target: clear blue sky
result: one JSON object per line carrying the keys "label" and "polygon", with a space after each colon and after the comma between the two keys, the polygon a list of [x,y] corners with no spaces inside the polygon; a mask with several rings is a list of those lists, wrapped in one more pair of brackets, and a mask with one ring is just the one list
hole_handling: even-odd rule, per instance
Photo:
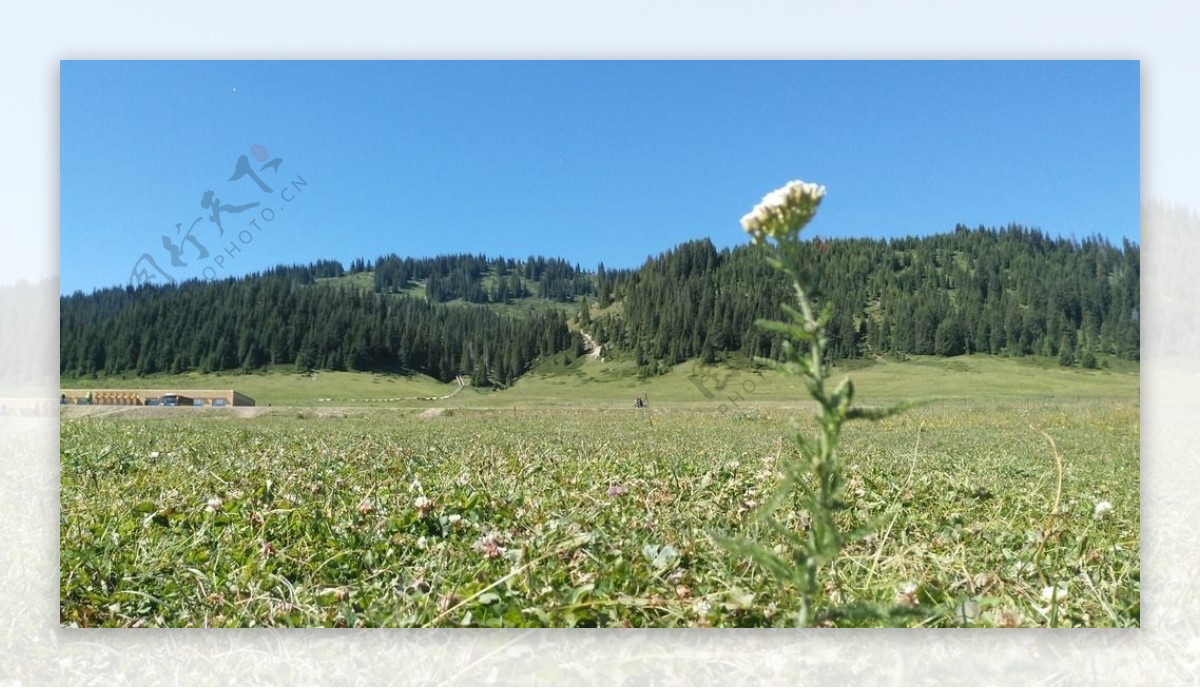
{"label": "clear blue sky", "polygon": [[[532,254],[564,258],[585,266],[631,267],[683,241],[709,236],[719,248],[747,241],[738,220],[767,192],[795,178],[826,184],[829,194],[808,231],[828,237],[921,235],[951,231],[956,224],[999,226],[1014,222],[1079,239],[1096,234],[1139,242],[1139,64],[1128,62],[71,62],[61,63],[61,281],[63,293],[125,284],[143,253],[176,278],[239,275],[284,263],[466,252],[522,258]],[[220,201],[223,238],[200,202],[208,190]],[[270,194],[248,175],[229,181],[243,154]],[[171,237],[187,267],[173,267],[162,235]],[[264,169],[251,150],[257,143],[278,166]],[[182,241],[190,227],[197,242]],[[202,261],[196,243],[210,251]]]}

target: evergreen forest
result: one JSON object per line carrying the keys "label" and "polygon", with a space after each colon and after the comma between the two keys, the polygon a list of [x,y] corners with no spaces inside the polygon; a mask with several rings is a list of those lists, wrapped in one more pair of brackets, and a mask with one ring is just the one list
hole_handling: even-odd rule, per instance
{"label": "evergreen forest", "polygon": [[[633,359],[642,375],[655,375],[691,358],[707,363],[781,356],[781,337],[754,326],[759,318],[779,318],[789,285],[747,245],[718,250],[709,239],[683,243],[632,269],[586,269],[561,259],[536,256],[520,259],[465,254],[418,258],[389,255],[345,265],[332,260],[275,268],[239,278],[75,292],[60,299],[60,372],[64,377],[197,371],[254,371],[266,367],[422,373],[446,382],[462,374],[479,386],[508,386],[547,356],[577,357],[598,344],[604,356]],[[1081,240],[1052,238],[1038,230],[1014,225],[1003,228],[959,227],[945,234],[891,239],[814,239],[803,247],[818,301],[829,311],[829,355],[837,359],[917,355],[952,356],[977,352],[1016,357],[1032,355],[1056,358],[1060,365],[1097,368],[1111,359],[1139,360],[1140,247],[1126,240],[1119,247],[1098,236]]]}

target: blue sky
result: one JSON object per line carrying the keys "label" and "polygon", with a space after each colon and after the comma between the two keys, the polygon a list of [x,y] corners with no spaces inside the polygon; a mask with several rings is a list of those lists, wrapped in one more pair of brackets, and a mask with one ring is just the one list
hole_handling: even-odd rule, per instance
{"label": "blue sky", "polygon": [[[563,258],[588,266],[631,267],[683,241],[709,236],[720,248],[747,241],[738,221],[765,193],[795,178],[822,183],[829,192],[809,232],[829,237],[883,237],[950,232],[956,224],[1000,226],[1016,222],[1062,236],[1139,240],[1139,64],[1132,62],[90,62],[61,62],[61,288],[64,293],[129,283],[135,265],[156,276],[143,254],[177,280],[243,274],[283,263],[465,252],[522,258],[532,254]],[[200,203],[208,190],[220,201],[222,234]],[[241,155],[269,192],[247,175],[231,181]],[[172,266],[164,235],[178,248],[183,267]]]}

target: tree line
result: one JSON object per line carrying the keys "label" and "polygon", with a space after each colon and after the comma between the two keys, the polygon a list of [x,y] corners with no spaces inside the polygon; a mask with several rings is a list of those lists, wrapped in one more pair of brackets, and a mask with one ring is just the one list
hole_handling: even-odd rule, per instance
{"label": "tree line", "polygon": [[389,297],[344,284],[313,284],[314,271],[311,266],[282,268],[247,277],[213,282],[194,281],[176,285],[114,288],[60,298],[60,373],[67,376],[228,371],[253,371],[267,365],[288,365],[300,369],[419,372],[447,382],[463,373],[477,385],[509,385],[541,357],[571,347],[573,336],[561,311],[547,311],[519,317],[482,306],[451,306],[414,298]]}
{"label": "tree line", "polygon": [[[828,355],[837,359],[910,354],[948,356],[977,352],[1011,356],[1037,355],[1055,357],[1064,366],[1098,367],[1105,357],[1139,360],[1140,248],[1126,239],[1119,248],[1102,238],[1054,239],[1037,230],[1014,225],[999,229],[959,227],[952,233],[919,238],[816,240],[805,245],[804,261],[812,275],[817,301],[830,309]],[[643,373],[652,374],[694,357],[709,363],[730,354],[778,359],[782,339],[753,326],[756,319],[780,317],[780,303],[788,299],[786,280],[763,261],[758,248],[748,245],[717,251],[709,240],[686,243],[653,259],[622,283],[623,307],[620,313],[588,318],[597,339],[634,357]]]}
{"label": "tree line", "polygon": [[[66,376],[129,373],[242,370],[287,364],[299,369],[417,371],[447,382],[462,373],[478,384],[509,385],[545,355],[582,351],[582,342],[559,307],[520,312],[503,306],[520,299],[579,305],[574,324],[599,341],[610,355],[633,358],[642,374],[651,375],[692,358],[709,364],[731,357],[780,357],[781,338],[755,326],[756,319],[781,317],[780,304],[789,299],[787,281],[763,261],[759,248],[749,245],[718,251],[708,239],[687,242],[648,260],[640,269],[586,271],[563,260],[532,256],[524,260],[463,254],[416,259],[389,255],[370,261],[355,259],[346,269],[337,260],[278,267],[251,276],[221,281],[107,289],[60,298],[60,372]],[[1140,248],[1127,240],[1118,248],[1102,238],[1055,239],[1035,229],[1012,225],[995,229],[958,227],[952,233],[918,238],[817,240],[804,245],[804,262],[817,286],[816,301],[829,309],[830,357],[849,358],[913,354],[947,356],[976,352],[1013,356],[1049,355],[1065,366],[1097,367],[1110,358],[1139,360]],[[369,281],[337,279],[370,272]]]}

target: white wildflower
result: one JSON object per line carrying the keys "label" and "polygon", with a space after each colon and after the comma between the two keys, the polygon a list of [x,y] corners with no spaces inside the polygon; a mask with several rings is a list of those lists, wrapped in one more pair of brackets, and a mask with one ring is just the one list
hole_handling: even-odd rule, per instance
{"label": "white wildflower", "polygon": [[495,559],[501,557],[505,552],[506,548],[500,545],[503,541],[503,536],[499,533],[495,532],[491,532],[480,538],[472,545],[472,549],[481,553],[488,559]]}
{"label": "white wildflower", "polygon": [[1093,516],[1094,520],[1101,520],[1107,517],[1113,510],[1113,505],[1106,500],[1102,500],[1095,505]]}
{"label": "white wildflower", "polygon": [[912,607],[918,604],[917,594],[919,587],[915,582],[909,581],[900,588],[895,596],[895,604],[899,605]]}
{"label": "white wildflower", "polygon": [[448,521],[452,526],[458,523],[462,520],[462,516],[458,514],[452,514],[448,516]]}
{"label": "white wildflower", "polygon": [[796,180],[767,194],[759,204],[740,220],[745,231],[753,237],[754,243],[761,244],[768,238],[781,239],[787,237],[793,237],[811,220],[825,194],[824,186]]}
{"label": "white wildflower", "polygon": [[1053,600],[1062,601],[1068,596],[1068,588],[1064,586],[1059,587],[1053,586],[1047,586],[1042,590],[1041,599],[1046,602],[1050,602]]}
{"label": "white wildflower", "polygon": [[223,506],[223,500],[218,497],[213,497],[207,501],[205,509],[208,512],[216,512],[221,510]]}

